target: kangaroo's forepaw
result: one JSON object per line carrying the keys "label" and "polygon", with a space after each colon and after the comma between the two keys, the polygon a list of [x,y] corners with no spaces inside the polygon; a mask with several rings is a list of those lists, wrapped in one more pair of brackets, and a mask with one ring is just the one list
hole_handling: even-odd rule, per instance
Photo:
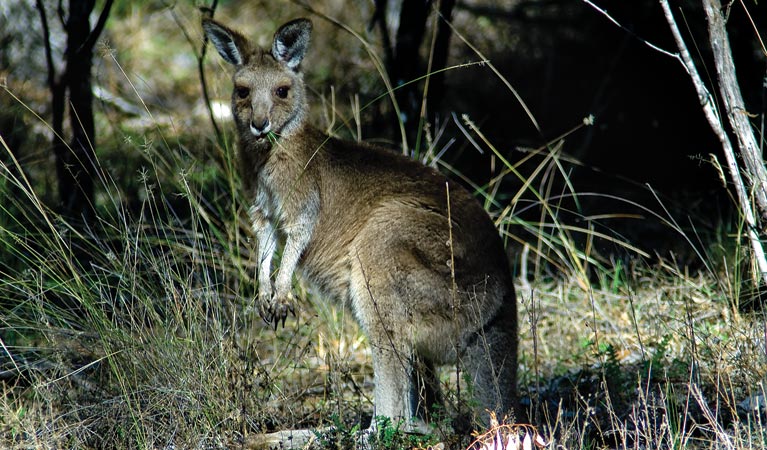
{"label": "kangaroo's forepaw", "polygon": [[295,299],[292,293],[290,293],[273,297],[270,302],[262,303],[262,318],[276,329],[281,321],[284,328],[288,313],[295,315]]}

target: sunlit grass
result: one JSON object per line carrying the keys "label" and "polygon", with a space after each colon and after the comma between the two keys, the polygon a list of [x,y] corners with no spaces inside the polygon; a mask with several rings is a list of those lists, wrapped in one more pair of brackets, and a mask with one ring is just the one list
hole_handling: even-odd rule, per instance
{"label": "sunlit grass", "polygon": [[[349,430],[372,417],[372,368],[366,339],[344,306],[328,304],[299,284],[300,310],[276,333],[251,311],[256,288],[253,241],[242,203],[230,129],[218,144],[204,115],[188,119],[178,112],[167,122],[149,100],[144,105],[151,114],[148,128],[136,128],[107,107],[99,114],[102,127],[97,221],[85,224],[63,218],[47,205],[56,203],[42,168],[31,169],[0,144],[0,448],[221,448],[241,445],[251,434],[284,429],[344,424]],[[643,205],[605,194],[580,192],[568,179],[566,148],[558,139],[513,161],[468,117],[456,117],[450,125],[462,131],[449,138],[493,154],[499,168],[485,185],[476,185],[448,162],[451,142],[438,128],[423,136],[422,161],[463,180],[483,203],[512,250],[519,298],[521,419],[533,424],[550,445],[565,448],[757,448],[767,446],[764,428],[765,368],[764,315],[739,311],[740,297],[748,283],[742,232],[721,233],[706,247],[694,226],[680,225],[665,206]],[[144,26],[140,13],[119,25],[137,61],[126,69],[117,51],[103,54],[126,97],[150,100],[155,94],[131,74],[151,72],[157,61],[148,57],[159,51],[151,29],[131,34]],[[658,223],[675,231],[703,269],[692,271],[608,231],[612,220]],[[342,106],[328,93],[325,126],[359,138],[366,111],[357,98]],[[630,206],[631,212],[591,218],[580,210],[578,201],[592,195]],[[178,90],[193,103],[196,85],[175,76],[155,89]],[[472,439],[450,436],[450,426],[438,425],[435,436],[457,448]],[[450,401],[456,388],[455,368],[444,367],[443,380]],[[225,77],[211,81],[215,95],[227,98]],[[605,242],[621,250],[621,259],[597,250]],[[192,33],[197,20],[190,15],[179,20]],[[174,48],[187,45],[179,36],[171,36]],[[46,130],[44,119],[31,118],[38,130]]]}

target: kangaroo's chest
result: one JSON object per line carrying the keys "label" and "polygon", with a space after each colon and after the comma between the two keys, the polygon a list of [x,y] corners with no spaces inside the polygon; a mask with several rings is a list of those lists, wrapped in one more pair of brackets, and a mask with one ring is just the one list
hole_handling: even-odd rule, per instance
{"label": "kangaroo's chest", "polygon": [[263,216],[275,230],[281,231],[285,224],[290,221],[290,217],[286,217],[286,208],[284,207],[286,199],[290,193],[290,190],[280,178],[274,176],[276,169],[267,165],[259,171],[256,177],[253,200],[253,205]]}
{"label": "kangaroo's chest", "polygon": [[260,212],[263,216],[273,227],[277,228],[279,224],[277,218],[278,205],[276,195],[272,188],[259,172],[256,182],[253,199],[253,207]]}
{"label": "kangaroo's chest", "polygon": [[306,227],[310,236],[300,256],[298,268],[302,278],[325,297],[334,298],[342,302],[348,297],[349,273],[348,242],[351,237],[351,229],[346,222],[351,216],[348,210],[340,209],[329,215],[318,205],[323,197],[321,183],[313,182],[315,173],[307,171],[306,164],[296,164],[295,161],[278,158],[279,153],[271,156],[256,177],[253,206],[271,226],[283,243],[291,230],[295,230],[306,224],[312,224]]}

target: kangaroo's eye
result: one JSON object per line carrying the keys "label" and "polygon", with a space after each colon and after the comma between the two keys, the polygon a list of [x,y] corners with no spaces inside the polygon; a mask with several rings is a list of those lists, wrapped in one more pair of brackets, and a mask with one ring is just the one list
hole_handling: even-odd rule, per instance
{"label": "kangaroo's eye", "polygon": [[289,90],[289,86],[281,86],[276,89],[276,94],[279,98],[283,99],[287,98]]}
{"label": "kangaroo's eye", "polygon": [[250,93],[250,89],[247,87],[241,86],[239,86],[235,88],[235,92],[238,98],[243,99],[247,98],[248,97]]}

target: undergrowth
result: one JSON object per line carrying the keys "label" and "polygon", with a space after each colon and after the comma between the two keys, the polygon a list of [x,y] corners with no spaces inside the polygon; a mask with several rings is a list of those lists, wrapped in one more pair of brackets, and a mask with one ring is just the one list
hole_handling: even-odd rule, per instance
{"label": "undergrowth", "polygon": [[[253,240],[239,191],[231,136],[225,132],[221,142],[194,131],[209,129],[199,116],[179,129],[148,109],[149,127],[138,127],[106,109],[99,118],[110,132],[97,152],[101,161],[95,219],[87,223],[58,214],[47,180],[50,167],[33,167],[28,161],[45,159],[37,155],[22,160],[4,137],[0,146],[0,417],[0,448],[228,448],[246,445],[249,435],[286,429],[334,427],[332,433],[317,433],[322,448],[353,448],[360,432],[374,419],[379,426],[367,443],[375,449],[466,447],[473,441],[494,449],[474,423],[476,437],[451,434],[458,426],[446,415],[435,422],[432,436],[407,435],[400,424],[372,417],[372,367],[364,336],[343,306],[326,304],[296,282],[302,309],[277,333],[261,321],[252,305],[256,290]],[[532,424],[551,448],[767,448],[765,426],[765,321],[763,313],[740,310],[749,283],[742,229],[738,224],[713,236],[710,246],[702,245],[697,229],[679,225],[659,196],[660,206],[640,205],[628,199],[579,190],[570,184],[564,142],[552,142],[513,160],[469,118],[454,116],[455,138],[489,153],[502,163],[492,179],[483,184],[470,181],[443,156],[451,144],[442,132],[424,132],[421,160],[461,178],[484,204],[514,254],[520,310],[520,410],[497,430],[517,429],[514,424]],[[611,232],[608,224],[629,214],[593,218],[580,211],[581,200],[591,197],[614,200],[632,210],[631,216],[675,230],[703,269],[691,271]],[[337,108],[331,93],[324,95],[325,125],[340,134],[357,135],[365,107]],[[464,408],[466,386],[456,368],[446,367],[441,377],[450,412]],[[19,110],[36,108],[10,86],[2,95],[17,97]],[[25,123],[46,129],[46,121],[26,112]],[[213,92],[226,92],[227,79],[213,80]],[[114,52],[104,52],[105,61],[120,64]],[[127,28],[142,21],[134,16],[119,25]],[[191,13],[180,24],[196,23]]]}

